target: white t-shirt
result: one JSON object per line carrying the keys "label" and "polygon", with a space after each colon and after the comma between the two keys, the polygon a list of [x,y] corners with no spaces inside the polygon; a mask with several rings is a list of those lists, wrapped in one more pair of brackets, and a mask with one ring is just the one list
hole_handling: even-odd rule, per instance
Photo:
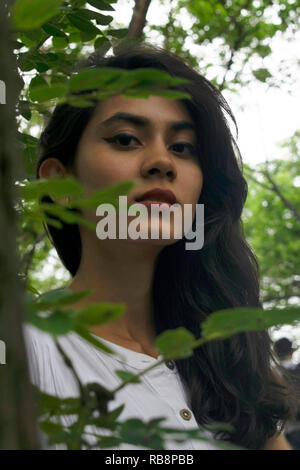
{"label": "white t-shirt", "polygon": [[[172,360],[169,368],[165,362],[140,377],[141,383],[128,384],[115,394],[115,398],[108,403],[109,412],[125,403],[124,409],[117,420],[121,422],[131,418],[137,418],[146,422],[154,418],[167,417],[160,425],[166,427],[186,430],[197,429],[198,425],[188,404],[186,392],[183,386],[175,364]],[[97,337],[118,354],[112,355],[104,352],[86,341],[74,332],[70,332],[66,335],[57,337],[58,341],[70,359],[82,383],[96,382],[111,390],[115,389],[122,381],[113,371],[122,369],[136,374],[142,370],[160,360],[162,356],[157,359],[145,354],[134,351]],[[68,368],[58,350],[51,335],[38,329],[29,323],[23,323],[23,329],[31,382],[44,392],[61,397],[79,397],[78,385],[71,370]],[[194,439],[180,443],[170,440],[165,445],[166,450],[218,450],[212,443],[202,440]],[[43,449],[66,449],[65,444],[47,445],[47,435],[39,431]],[[110,431],[92,426],[86,426],[84,431],[104,435],[110,435]],[[125,450],[130,449],[134,450],[147,448],[124,443],[111,449]],[[66,415],[61,418],[64,425],[71,425],[74,421],[74,415]],[[85,439],[94,444],[94,437],[85,435]],[[206,432],[207,437],[211,438],[210,433]]]}

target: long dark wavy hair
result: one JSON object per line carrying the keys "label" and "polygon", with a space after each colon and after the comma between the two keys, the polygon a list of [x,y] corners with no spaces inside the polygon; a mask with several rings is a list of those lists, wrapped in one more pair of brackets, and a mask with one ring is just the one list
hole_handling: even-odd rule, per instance
{"label": "long dark wavy hair", "polygon": [[[128,45],[124,43],[110,56],[105,57],[98,51],[80,63],[78,69],[90,67],[115,67],[128,70],[140,68],[156,68],[168,72],[171,76],[186,78],[190,83],[178,85],[174,88],[189,93],[192,99],[181,99],[196,124],[199,152],[198,156],[203,173],[203,187],[198,203],[204,204],[205,210],[204,246],[199,250],[185,250],[185,237],[174,244],[163,248],[157,257],[152,286],[152,304],[156,333],[182,326],[191,331],[198,339],[201,335],[201,322],[211,313],[220,309],[243,306],[263,308],[259,298],[259,268],[255,255],[245,240],[241,216],[248,189],[247,183],[242,173],[242,159],[227,120],[228,116],[235,123],[234,117],[227,103],[217,88],[206,79],[185,60],[163,49],[144,42]],[[267,439],[283,429],[284,423],[292,416],[291,391],[287,382],[279,381],[274,369],[274,364],[279,365],[272,349],[272,342],[267,331],[239,333],[226,340],[214,341],[196,349],[192,357],[175,361],[182,381],[188,392],[189,404],[199,425],[221,422],[230,423],[236,429],[233,433],[226,431],[213,433],[215,438],[229,441],[249,449],[262,449]],[[39,145],[40,157],[37,168],[37,179],[40,164],[49,157],[56,157],[68,168],[72,168],[79,140],[96,107],[83,108],[63,104],[56,107],[40,138]],[[78,225],[64,224],[62,230],[47,225],[48,234],[62,262],[73,277],[76,273],[80,263],[82,249]],[[52,202],[47,196],[45,201]]]}

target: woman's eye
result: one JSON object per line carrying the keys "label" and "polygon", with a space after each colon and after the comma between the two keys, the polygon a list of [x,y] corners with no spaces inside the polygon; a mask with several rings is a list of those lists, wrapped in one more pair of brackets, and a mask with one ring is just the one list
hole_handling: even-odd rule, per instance
{"label": "woman's eye", "polygon": [[[138,139],[134,136],[130,134],[124,133],[120,133],[110,138],[105,138],[104,140],[110,143],[116,144],[121,147],[125,148],[125,149],[132,146],[133,145],[130,145],[131,140],[136,140],[134,141],[138,142]],[[175,152],[185,156],[194,155],[196,154],[196,150],[194,146],[191,144],[187,142],[177,142],[171,146],[175,151]],[[183,153],[187,151],[189,153]]]}
{"label": "woman's eye", "polygon": [[185,149],[187,150],[189,154],[195,155],[196,154],[196,150],[194,146],[192,144],[185,142],[179,142],[175,144],[173,144],[173,149],[174,147],[176,148],[175,152],[178,153],[183,153]]}
{"label": "woman's eye", "polygon": [[115,143],[121,146],[122,147],[128,147],[131,140],[132,139],[136,141],[138,140],[131,134],[120,133],[110,138],[103,139],[110,143]]}

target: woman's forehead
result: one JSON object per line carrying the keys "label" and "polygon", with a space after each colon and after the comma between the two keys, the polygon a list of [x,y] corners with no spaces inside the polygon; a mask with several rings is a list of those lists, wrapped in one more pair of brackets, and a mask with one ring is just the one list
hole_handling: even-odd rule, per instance
{"label": "woman's forehead", "polygon": [[129,113],[143,117],[152,122],[161,121],[175,121],[183,120],[193,122],[192,118],[185,105],[180,100],[173,100],[158,96],[151,96],[148,98],[129,98],[122,96],[115,96],[99,102],[96,108],[93,116],[97,121],[97,122],[106,120],[117,113]]}

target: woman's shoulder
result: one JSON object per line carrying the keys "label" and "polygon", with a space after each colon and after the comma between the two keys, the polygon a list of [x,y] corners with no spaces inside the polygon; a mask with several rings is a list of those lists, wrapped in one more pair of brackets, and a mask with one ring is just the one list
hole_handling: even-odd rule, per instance
{"label": "woman's shoulder", "polygon": [[50,334],[36,327],[30,323],[24,322],[22,325],[23,332],[25,343],[26,350],[31,359],[34,356],[40,358],[46,354],[49,354],[53,352],[56,346],[53,338]]}
{"label": "woman's shoulder", "polygon": [[[23,328],[25,343],[29,366],[31,381],[42,390],[48,393],[58,394],[61,396],[78,396],[78,386],[73,372],[66,364],[63,357],[56,346],[54,338],[51,334],[37,328],[33,325],[28,323],[24,323]],[[72,331],[65,335],[58,336],[57,341],[68,357],[72,361],[72,366],[83,383],[92,382],[96,380],[104,384],[114,387],[118,385],[120,380],[113,372],[113,360],[106,354],[99,350]]]}
{"label": "woman's shoulder", "polygon": [[68,392],[74,390],[75,382],[69,369],[65,363],[63,358],[59,352],[55,343],[53,336],[45,331],[43,331],[29,323],[23,323],[23,333],[31,382],[41,390],[47,393],[54,394],[67,395],[64,392],[64,384],[69,382]]}

